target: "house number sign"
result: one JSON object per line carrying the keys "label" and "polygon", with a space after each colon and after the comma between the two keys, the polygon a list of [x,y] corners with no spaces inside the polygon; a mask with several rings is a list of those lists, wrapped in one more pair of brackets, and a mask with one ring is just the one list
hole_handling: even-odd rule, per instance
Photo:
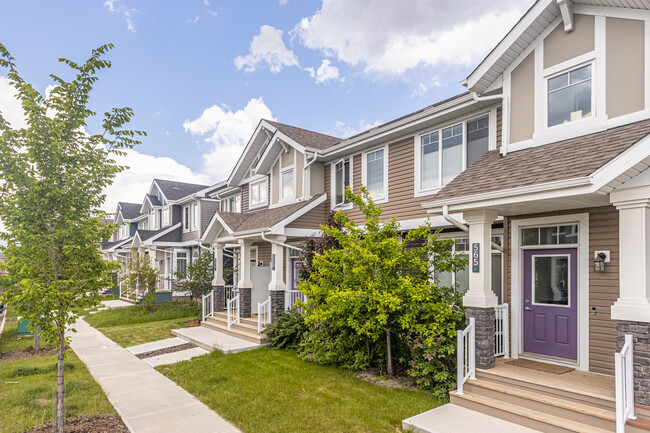
{"label": "house number sign", "polygon": [[472,266],[472,272],[476,273],[480,271],[480,244],[478,243],[472,243],[472,252],[471,256]]}

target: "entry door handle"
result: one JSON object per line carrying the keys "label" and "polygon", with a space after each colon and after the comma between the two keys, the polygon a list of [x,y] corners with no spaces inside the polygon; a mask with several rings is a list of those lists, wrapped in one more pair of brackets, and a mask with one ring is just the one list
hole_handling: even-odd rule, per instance
{"label": "entry door handle", "polygon": [[532,308],[527,306],[525,308],[526,311],[532,311]]}

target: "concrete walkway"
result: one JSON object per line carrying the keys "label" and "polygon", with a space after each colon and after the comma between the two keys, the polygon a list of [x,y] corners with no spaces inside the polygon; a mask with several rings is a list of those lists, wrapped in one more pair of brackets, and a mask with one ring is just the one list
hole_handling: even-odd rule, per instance
{"label": "concrete walkway", "polygon": [[255,343],[204,327],[200,326],[172,330],[172,334],[184,340],[209,351],[218,350],[225,354],[231,354],[256,349],[269,344],[263,344]]}
{"label": "concrete walkway", "polygon": [[137,304],[132,303],[119,299],[115,300],[107,300],[101,301],[101,304],[110,309],[115,308],[121,308],[128,307],[136,305]]}
{"label": "concrete walkway", "polygon": [[89,325],[80,319],[73,327],[79,332],[71,333],[71,346],[74,351],[85,364],[92,375],[101,386],[131,432],[138,433],[160,432],[171,433],[235,433],[239,431],[179,386]]}
{"label": "concrete walkway", "polygon": [[[141,359],[144,362],[153,367],[172,364],[190,359],[207,354],[209,351],[200,347],[192,348]],[[129,347],[125,348],[130,352],[137,355],[158,350],[170,348],[185,344],[187,340],[176,337],[166,339]]]}

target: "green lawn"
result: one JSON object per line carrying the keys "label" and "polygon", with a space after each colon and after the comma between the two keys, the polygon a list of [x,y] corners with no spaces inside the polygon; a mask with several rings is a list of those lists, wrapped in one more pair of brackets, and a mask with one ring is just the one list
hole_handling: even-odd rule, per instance
{"label": "green lawn", "polygon": [[198,308],[194,306],[189,306],[172,303],[151,307],[151,311],[143,311],[142,306],[135,306],[105,310],[93,315],[88,315],[85,320],[94,327],[100,328],[138,324],[189,317],[196,319],[198,316]]}
{"label": "green lawn", "polygon": [[157,367],[159,370],[246,433],[297,432],[401,432],[401,420],[438,406],[443,402],[427,392],[402,389],[389,389],[357,379],[349,372],[333,367],[324,367],[301,359],[293,352],[265,348],[237,354],[227,355],[216,352],[174,365]]}
{"label": "green lawn", "polygon": [[[34,338],[32,337],[17,338],[17,321],[6,321],[4,327],[2,335],[0,338],[0,353],[12,351],[33,347],[34,343]],[[46,345],[45,341],[41,339],[41,345],[44,346]]]}
{"label": "green lawn", "polygon": [[[45,421],[51,421],[53,412],[52,399],[56,386],[56,354],[47,356],[38,356],[25,359],[0,363],[0,432],[7,433],[22,432]],[[83,364],[73,352],[66,357],[65,379],[66,387],[66,417],[108,415],[116,413],[100,386],[96,383]]]}
{"label": "green lawn", "polygon": [[[171,330],[185,327],[184,322],[196,319],[196,316],[192,316],[175,319],[158,321],[146,323],[132,324],[120,326],[98,327],[97,329],[105,335],[123,347],[127,347],[173,337]],[[101,314],[101,312],[94,315],[86,316],[86,320],[91,317]]]}

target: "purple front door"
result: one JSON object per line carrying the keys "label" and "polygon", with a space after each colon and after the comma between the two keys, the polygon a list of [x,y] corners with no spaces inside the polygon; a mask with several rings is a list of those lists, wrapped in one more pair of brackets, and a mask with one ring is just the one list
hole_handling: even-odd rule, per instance
{"label": "purple front door", "polygon": [[524,250],[524,303],[523,307],[524,321],[524,351],[526,352],[577,360],[577,250],[573,248],[562,249]]}

